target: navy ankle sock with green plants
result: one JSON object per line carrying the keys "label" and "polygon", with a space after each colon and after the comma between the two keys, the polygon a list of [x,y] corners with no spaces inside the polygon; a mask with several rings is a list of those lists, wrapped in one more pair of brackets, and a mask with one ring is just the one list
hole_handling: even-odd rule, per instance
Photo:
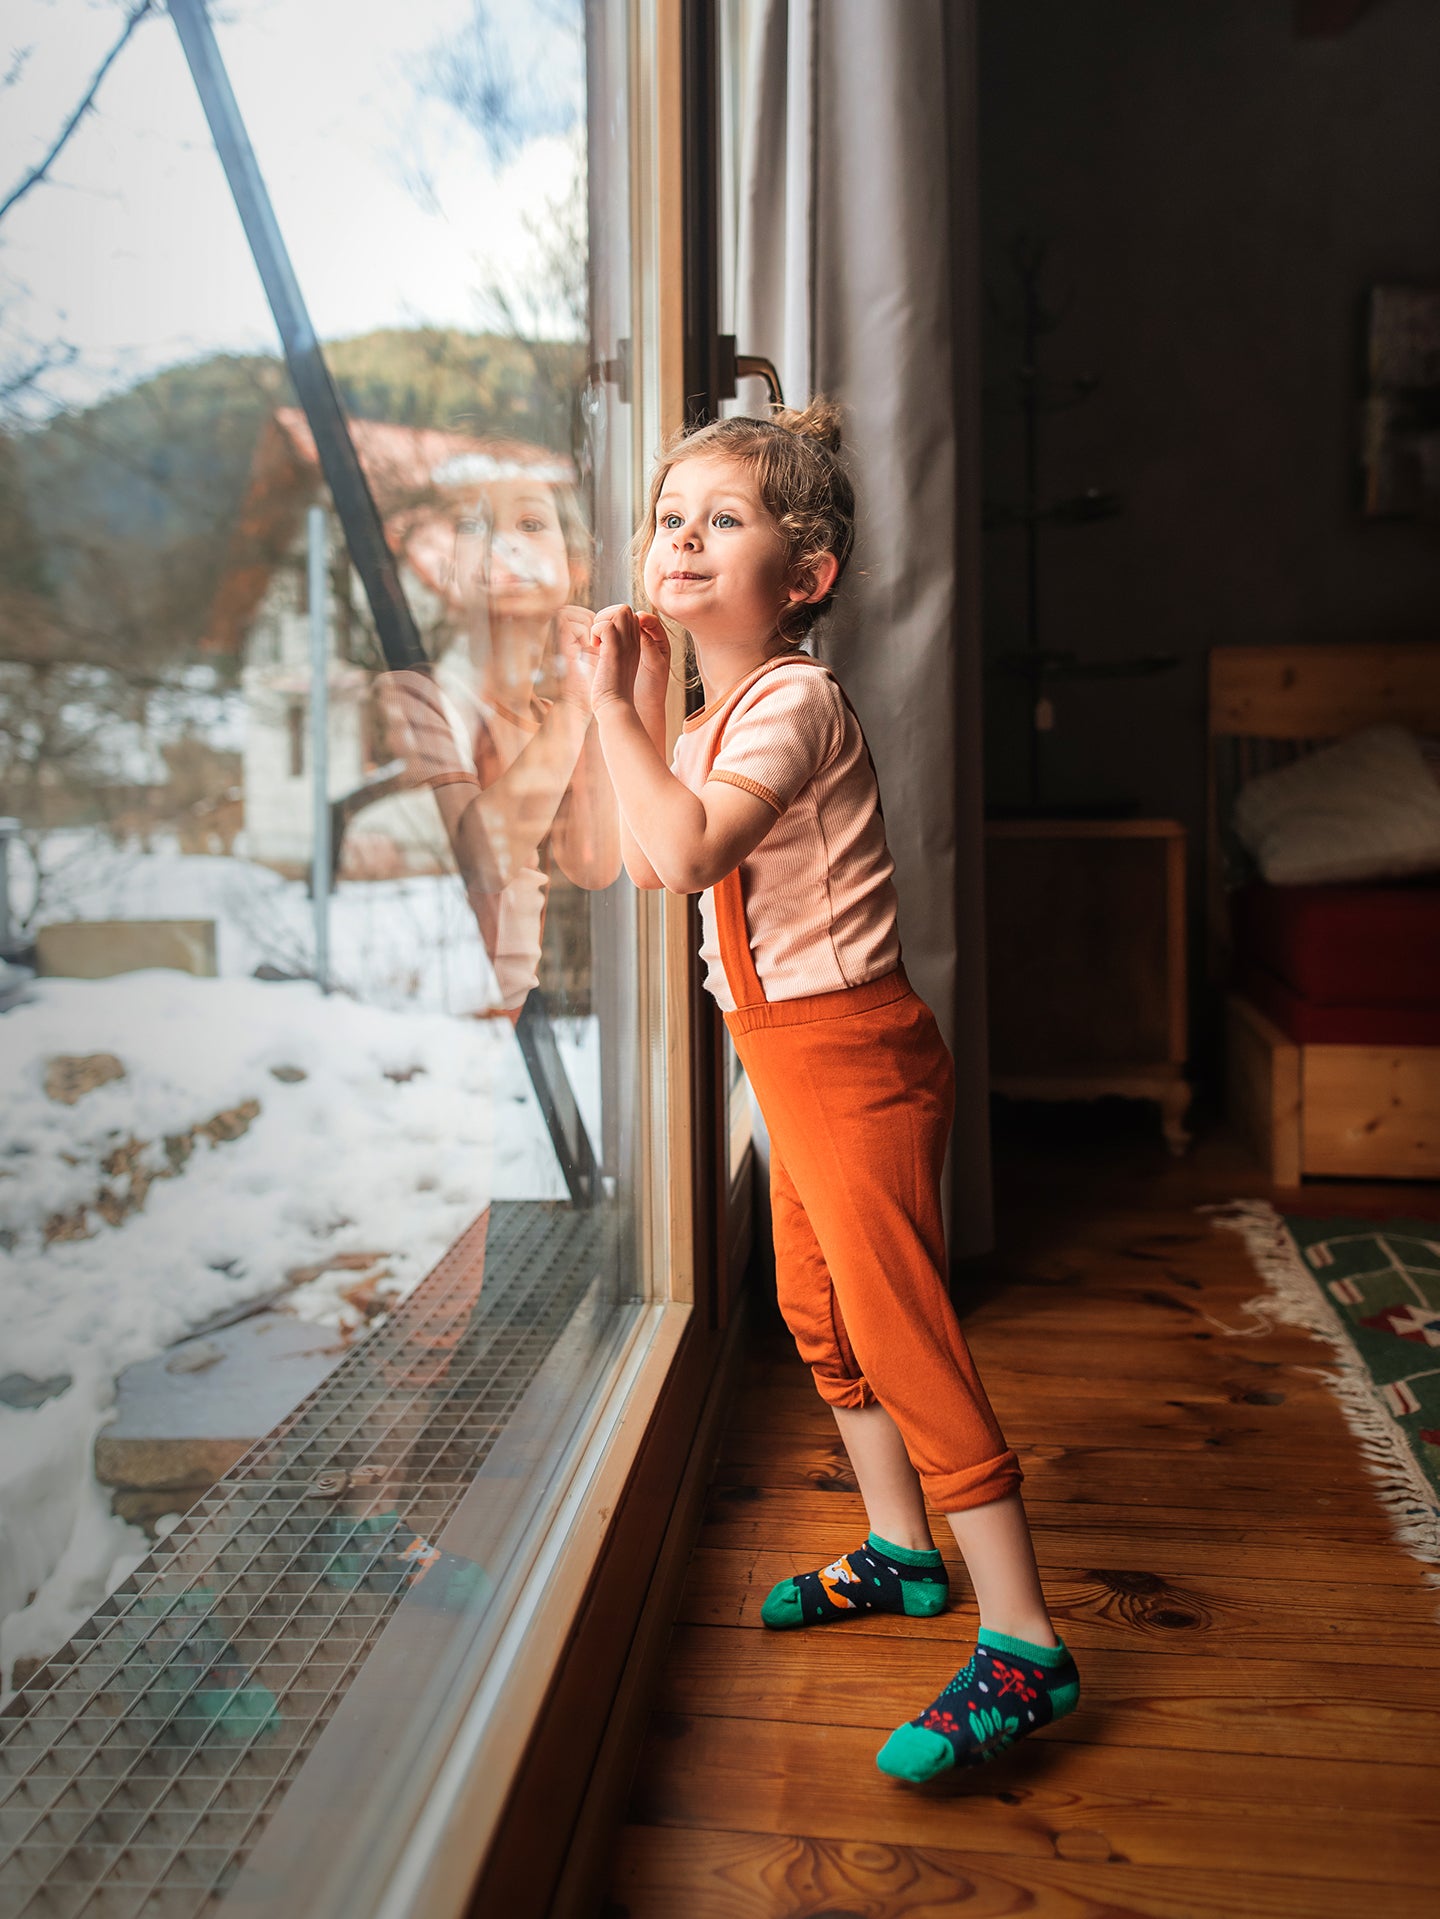
{"label": "navy ankle sock with green plants", "polygon": [[1079,1700],[1079,1682],[1074,1660],[1062,1641],[1048,1648],[981,1628],[975,1654],[924,1713],[894,1731],[876,1758],[882,1772],[919,1784],[954,1766],[983,1764],[1032,1732],[1070,1713]]}
{"label": "navy ankle sock with green plants", "polygon": [[764,1625],[779,1630],[824,1623],[873,1611],[928,1618],[944,1610],[948,1599],[948,1577],[939,1551],[913,1551],[896,1546],[871,1533],[863,1545],[822,1569],[782,1580],[770,1591],[761,1610]]}

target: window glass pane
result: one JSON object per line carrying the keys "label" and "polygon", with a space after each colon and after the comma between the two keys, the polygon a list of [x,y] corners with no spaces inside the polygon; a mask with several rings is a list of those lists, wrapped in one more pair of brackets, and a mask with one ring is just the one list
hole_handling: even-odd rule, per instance
{"label": "window glass pane", "polygon": [[[655,1191],[641,1115],[652,1107],[638,924],[567,609],[624,597],[632,498],[628,10],[622,4],[244,0],[216,11],[216,38],[428,667],[401,671],[328,476],[326,435],[294,384],[173,22],[158,10],[133,29],[56,164],[0,221],[0,787],[10,892],[0,1069],[14,1093],[0,1118],[0,1618],[8,1706],[0,1727],[0,1900],[46,1876],[192,1912],[272,1871],[301,1911],[342,1865],[392,1858],[478,1667],[508,1621],[537,1523],[651,1289],[642,1194]],[[4,179],[34,167],[124,30],[125,10],[17,0]],[[328,1850],[315,1823],[343,1800],[346,1823]]]}
{"label": "window glass pane", "polygon": [[[717,0],[718,83],[718,301],[720,330],[737,335],[737,351],[742,355],[762,351],[760,343],[746,338],[745,298],[741,282],[741,251],[755,246],[754,235],[748,232],[749,194],[757,171],[774,162],[764,147],[765,128],[757,115],[758,83],[756,64],[763,51],[760,41],[762,15],[758,0]],[[725,414],[763,414],[770,396],[765,382],[752,375],[739,379],[736,397],[720,405]]]}

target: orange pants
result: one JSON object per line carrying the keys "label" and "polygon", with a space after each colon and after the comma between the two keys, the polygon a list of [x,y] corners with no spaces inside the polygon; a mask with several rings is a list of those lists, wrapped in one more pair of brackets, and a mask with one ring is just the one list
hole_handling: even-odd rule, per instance
{"label": "orange pants", "polygon": [[930,1502],[947,1513],[986,1504],[1015,1491],[1023,1477],[1015,1453],[1007,1448],[950,1301],[940,1196],[943,1158],[953,1115],[954,1068],[933,1016],[900,971],[853,989],[767,1003],[753,963],[738,870],[715,887],[718,940],[736,1011],[724,1017],[770,1132],[774,1231],[780,1308],[824,1400],[840,1409],[882,1404],[895,1421]]}

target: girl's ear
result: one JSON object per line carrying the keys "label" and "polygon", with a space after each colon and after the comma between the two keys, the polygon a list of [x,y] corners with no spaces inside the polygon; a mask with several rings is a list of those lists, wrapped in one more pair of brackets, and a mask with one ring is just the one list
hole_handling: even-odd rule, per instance
{"label": "girl's ear", "polygon": [[828,551],[807,554],[796,564],[787,596],[791,604],[814,603],[825,599],[833,589],[839,572],[839,564],[834,554]]}

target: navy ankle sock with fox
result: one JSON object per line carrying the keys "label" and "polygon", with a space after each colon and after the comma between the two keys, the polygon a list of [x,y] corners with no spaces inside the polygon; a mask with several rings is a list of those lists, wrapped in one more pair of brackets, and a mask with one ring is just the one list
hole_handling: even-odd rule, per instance
{"label": "navy ankle sock with fox", "polygon": [[824,1623],[873,1610],[917,1617],[931,1617],[943,1610],[948,1600],[948,1577],[939,1551],[915,1551],[899,1548],[871,1533],[864,1545],[822,1569],[781,1580],[767,1596],[760,1613],[765,1626],[779,1630]]}
{"label": "navy ankle sock with fox", "polygon": [[974,1656],[920,1716],[895,1730],[877,1756],[878,1767],[891,1776],[919,1784],[956,1765],[978,1765],[998,1755],[1020,1739],[1071,1712],[1079,1700],[1079,1681],[1073,1658],[1062,1642],[1047,1648],[981,1628]]}

